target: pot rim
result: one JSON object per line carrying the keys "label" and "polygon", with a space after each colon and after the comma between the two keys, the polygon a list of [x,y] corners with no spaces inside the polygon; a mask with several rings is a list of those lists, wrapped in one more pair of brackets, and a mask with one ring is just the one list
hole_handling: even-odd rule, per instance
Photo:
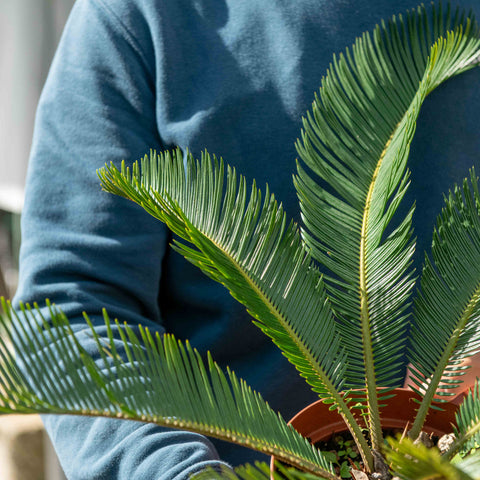
{"label": "pot rim", "polygon": [[[337,410],[329,411],[329,405],[324,404],[322,400],[318,400],[298,412],[289,422],[297,431],[310,440],[314,444],[320,441],[329,439],[334,434],[349,431]],[[398,428],[402,429],[412,423],[419,404],[413,400],[419,396],[409,388],[398,388],[388,393],[395,393],[395,397],[388,399],[383,402],[386,406],[382,408],[381,425],[385,428]],[[427,433],[441,436],[452,431],[452,426],[458,406],[465,394],[460,394],[451,401],[441,404],[442,411],[430,409],[423,430]],[[272,473],[275,459],[272,455],[270,465]]]}

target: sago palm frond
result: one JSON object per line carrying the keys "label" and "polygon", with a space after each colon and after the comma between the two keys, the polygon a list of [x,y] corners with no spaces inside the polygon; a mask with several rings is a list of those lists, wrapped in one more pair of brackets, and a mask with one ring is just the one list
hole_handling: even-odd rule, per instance
{"label": "sago palm frond", "polygon": [[[99,337],[90,321],[86,319],[98,348],[99,360],[95,363],[78,342],[64,314],[50,305],[49,321],[36,322],[34,316],[40,315],[39,310],[24,309],[21,316],[13,312],[10,306],[3,302],[6,313],[0,326],[8,326],[9,333],[0,338],[0,413],[36,413],[92,415],[149,422],[164,426],[193,431],[246,446],[276,457],[301,469],[315,473],[322,478],[335,479],[328,461],[276,413],[272,410],[259,394],[253,391],[229,369],[225,375],[209,355],[207,366],[189,344],[178,341],[171,335],[154,335],[140,326],[136,335],[128,326],[116,323],[120,338],[114,338],[108,314],[104,315],[108,338]],[[122,359],[117,351],[120,340],[126,358]],[[12,353],[9,344],[17,354]]]}
{"label": "sago palm frond", "polygon": [[463,458],[457,463],[455,463],[455,466],[464,473],[470,476],[474,480],[480,480],[480,452],[476,450],[476,452],[472,454],[467,457]]}
{"label": "sago palm frond", "polygon": [[[301,159],[295,184],[299,195],[305,228],[303,235],[315,258],[328,269],[327,288],[335,310],[343,326],[342,334],[348,353],[347,385],[351,388],[366,388],[371,422],[378,418],[377,386],[394,387],[401,381],[399,364],[406,335],[406,313],[414,280],[410,266],[414,247],[411,237],[412,208],[403,220],[394,215],[407,189],[409,175],[406,165],[420,107],[428,93],[447,79],[473,66],[479,48],[478,29],[457,10],[454,16],[432,7],[431,14],[420,6],[417,11],[409,12],[405,19],[400,16],[376,28],[372,37],[367,33],[357,40],[353,48],[334,60],[310,112],[304,120],[304,132],[297,148]],[[374,447],[381,445],[379,423],[369,425],[374,432]]]}
{"label": "sago palm frond", "polygon": [[[473,66],[478,59],[480,43],[477,27],[460,12],[420,9],[376,28],[373,36],[366,34],[346,54],[335,59],[304,125],[296,184],[306,229],[301,233],[267,189],[263,198],[255,183],[249,191],[244,178],[205,152],[200,162],[179,150],[146,157],[131,168],[108,166],[98,172],[104,189],[138,203],[178,235],[174,248],[215,280],[223,284],[254,318],[254,323],[271,338],[319,396],[339,411],[360,449],[366,471],[374,473],[374,457],[379,463],[383,447],[377,386],[385,387],[384,393],[398,384],[414,279],[410,266],[413,253],[412,226],[413,207],[403,219],[395,215],[409,185],[407,159],[420,108],[426,96],[443,81]],[[51,307],[49,321],[34,322],[40,312],[25,310],[18,315],[4,304],[12,325],[7,337],[18,353],[13,356],[5,339],[0,340],[0,411],[97,415],[144,421],[199,432],[254,448],[322,478],[337,479],[326,459],[228,369],[225,375],[209,356],[205,366],[197,352],[169,335],[153,337],[147,329],[118,325],[117,339],[106,315],[107,338],[102,339],[91,326],[91,334],[99,349],[97,363],[85,353],[62,313]],[[418,391],[427,383],[424,402],[413,430],[420,428],[437,390],[456,384],[441,376],[444,366],[449,376],[461,373],[458,362],[480,347],[479,316],[480,277],[468,265],[480,265],[480,197],[472,174],[472,182],[450,195],[434,236],[433,262],[427,260],[422,279],[422,292],[414,308],[418,318],[410,351]],[[472,480],[470,463],[448,464],[447,457],[415,447],[407,437],[400,445],[393,440],[387,457],[403,479],[424,478]],[[354,399],[366,400],[371,450],[353,411]],[[265,465],[236,470],[243,480],[267,478]],[[456,438],[474,438],[473,426],[460,420]],[[284,470],[285,478],[307,480],[308,474]],[[463,416],[477,418],[467,402]],[[316,262],[326,268],[326,286]],[[419,476],[423,465],[433,476]]]}
{"label": "sago palm frond", "polygon": [[389,444],[389,448],[386,453],[386,457],[393,470],[398,477],[403,480],[474,480],[478,477],[471,477],[467,472],[462,469],[462,464],[454,465],[441,455],[437,449],[428,448],[422,444],[418,445],[413,443],[410,439],[405,438],[401,441],[390,438],[388,440]]}
{"label": "sago palm frond", "polygon": [[[426,257],[421,279],[421,290],[414,304],[414,321],[411,334],[411,346],[409,350],[409,358],[412,364],[412,379],[418,387],[413,389],[424,397],[411,433],[412,438],[418,435],[430,405],[436,394],[445,397],[453,394],[460,380],[451,379],[452,376],[461,376],[465,371],[458,363],[480,349],[480,244],[480,196],[475,171],[471,170],[471,184],[465,180],[462,188],[456,187],[445,200],[445,205],[438,219],[433,238],[432,251],[432,260]],[[439,393],[438,388],[447,390]]]}
{"label": "sago palm frond", "polygon": [[[201,162],[196,162],[189,154],[186,174],[182,152],[177,150],[158,155],[152,153],[150,158],[134,164],[132,174],[123,165],[121,172],[112,165],[100,172],[104,190],[124,196],[138,203],[153,216],[166,223],[179,237],[195,245],[195,250],[177,241],[173,244],[177,250],[211,277],[225,285],[236,299],[245,305],[262,330],[273,339],[303,374],[316,391],[323,395],[333,396],[323,383],[330,383],[333,391],[342,389],[343,358],[333,319],[318,271],[303,248],[295,224],[286,225],[286,218],[282,208],[267,191],[264,202],[259,191],[254,184],[248,200],[244,177],[238,179],[234,169],[229,168],[225,177],[222,161],[211,160],[208,154],[204,154]],[[320,340],[310,345],[311,338]]]}
{"label": "sago palm frond", "polygon": [[[192,476],[192,480],[315,480],[317,477],[305,472],[301,472],[284,466],[277,462],[276,471],[271,472],[269,464],[256,462],[254,466],[248,464],[244,466],[235,467],[234,471],[226,468],[219,469],[208,468]],[[334,478],[340,480],[339,476]]]}
{"label": "sago palm frond", "polygon": [[[473,389],[469,392],[460,406],[456,414],[456,427],[454,426],[455,441],[444,455],[451,458],[458,452],[464,455],[472,450],[480,447],[480,392],[478,379]],[[480,466],[478,471],[480,472]]]}
{"label": "sago palm frond", "polygon": [[[368,456],[368,447],[355,418],[343,399],[342,391],[346,361],[320,275],[303,246],[295,224],[287,225],[284,211],[267,191],[263,205],[259,190],[253,184],[248,202],[244,177],[237,178],[235,170],[228,167],[226,177],[222,161],[212,161],[206,152],[198,163],[189,154],[185,170],[182,151],[153,155],[134,165],[132,174],[123,164],[121,171],[112,165],[100,171],[103,189],[121,195],[140,204],[148,212],[165,223],[179,236],[195,245],[196,250],[176,241],[176,249],[211,277],[226,286],[234,297],[247,307],[255,322],[279,347],[321,397],[337,406],[364,454]],[[370,464],[372,459],[364,458]]]}

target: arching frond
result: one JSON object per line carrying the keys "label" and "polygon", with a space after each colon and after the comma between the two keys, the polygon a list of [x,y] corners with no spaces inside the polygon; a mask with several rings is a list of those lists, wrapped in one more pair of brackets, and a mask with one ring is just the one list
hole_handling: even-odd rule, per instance
{"label": "arching frond", "polygon": [[269,464],[256,462],[254,466],[249,464],[243,466],[237,467],[233,470],[225,468],[218,470],[211,468],[206,469],[193,476],[191,480],[314,480],[320,478],[330,478],[333,480],[340,480],[340,477],[334,475],[330,477],[314,476],[308,473],[288,468],[278,463],[276,471],[271,472]]}
{"label": "arching frond", "polygon": [[[465,371],[459,364],[461,360],[471,355],[480,349],[480,261],[480,197],[476,176],[472,169],[471,174],[471,183],[465,180],[462,188],[457,186],[445,200],[445,206],[437,221],[437,226],[433,236],[432,251],[433,261],[427,256],[421,279],[421,290],[415,302],[414,311],[414,322],[411,334],[411,346],[409,350],[409,358],[412,364],[412,379],[418,387],[413,389],[424,397],[414,425],[412,429],[412,436],[418,435],[429,407],[435,394],[443,397],[453,395],[456,387],[462,381],[450,378],[461,376]],[[444,393],[439,388],[447,389]]]}
{"label": "arching frond", "polygon": [[[413,281],[412,207],[403,219],[395,215],[409,185],[407,161],[419,111],[426,96],[445,80],[478,64],[480,48],[479,31],[473,20],[462,13],[420,7],[404,16],[398,16],[358,39],[353,48],[334,60],[303,126],[302,141],[297,147],[301,158],[295,180],[305,226],[301,233],[266,188],[264,199],[254,183],[249,191],[244,178],[205,151],[200,162],[178,150],[148,157],[130,167],[109,165],[98,172],[104,189],[138,203],[178,235],[173,248],[215,280],[223,284],[254,318],[254,323],[268,335],[322,399],[339,411],[359,446],[367,472],[374,473],[373,455],[351,408],[355,397],[366,410],[372,449],[380,453],[383,447],[377,386],[385,387],[385,393],[398,384]],[[206,366],[196,350],[168,335],[155,337],[145,328],[134,329],[117,323],[113,330],[105,313],[107,338],[102,340],[86,317],[99,354],[96,362],[84,351],[63,314],[52,306],[49,321],[33,321],[41,312],[24,309],[18,314],[4,303],[7,314],[0,323],[11,326],[0,339],[0,413],[62,413],[139,420],[197,432],[227,440],[264,452],[321,478],[337,479],[326,459],[229,370],[222,372],[209,355]],[[410,351],[414,380],[424,399],[411,432],[419,432],[435,394],[458,383],[450,377],[461,374],[460,360],[480,349],[480,197],[474,173],[471,181],[449,195],[434,236],[432,260],[427,258],[422,278],[422,291],[414,307],[416,321]],[[416,447],[408,438],[400,443],[392,439],[387,456],[401,479],[471,480],[478,457],[451,466],[437,451]],[[459,412],[457,442],[468,446],[478,436],[478,387]],[[265,464],[217,474],[228,478],[263,479],[271,477]],[[284,478],[307,480],[311,475],[279,467]],[[325,284],[316,261],[327,270]]]}
{"label": "arching frond", "polygon": [[[101,416],[149,422],[164,426],[193,431],[239,444],[272,455],[301,469],[334,479],[330,465],[314,447],[272,410],[259,394],[253,391],[229,369],[226,376],[209,355],[208,366],[204,364],[199,354],[186,343],[179,342],[171,335],[152,335],[148,329],[139,327],[137,336],[131,328],[116,322],[120,338],[114,338],[109,318],[104,315],[109,339],[99,337],[88,318],[91,334],[98,347],[99,359],[96,363],[80,345],[63,313],[54,307],[50,307],[49,322],[36,322],[33,315],[40,315],[39,311],[24,310],[21,316],[13,312],[10,306],[4,303],[7,314],[0,322],[8,331],[0,340],[0,413],[47,413]],[[119,340],[125,352],[125,360],[118,355]],[[16,357],[7,345],[11,342]]]}
{"label": "arching frond", "polygon": [[476,452],[464,458],[460,461],[454,464],[456,467],[464,473],[470,476],[474,480],[480,480],[480,452],[476,450]]}
{"label": "arching frond", "polygon": [[461,468],[461,465],[453,465],[439,453],[438,449],[434,448],[428,448],[422,444],[418,445],[413,443],[410,439],[405,438],[401,441],[393,439],[388,439],[389,447],[386,454],[387,460],[391,466],[396,475],[403,480],[475,480],[476,477],[472,477]]}
{"label": "arching frond", "polygon": [[353,415],[343,400],[342,390],[346,361],[320,275],[303,246],[295,224],[287,226],[283,209],[267,191],[263,205],[260,191],[253,184],[248,202],[244,177],[237,178],[235,170],[228,167],[225,177],[223,163],[205,153],[201,162],[196,162],[189,154],[185,173],[182,152],[178,151],[156,155],[134,164],[132,173],[123,164],[121,171],[112,165],[100,171],[103,189],[121,195],[138,203],[156,218],[164,222],[181,238],[195,244],[196,250],[177,242],[176,249],[211,277],[226,286],[234,297],[246,306],[256,323],[279,347],[321,397],[337,406],[363,452],[368,450],[367,444]]}
{"label": "arching frond", "polygon": [[[478,449],[480,446],[480,392],[478,379],[473,389],[469,392],[460,406],[456,414],[456,427],[454,427],[454,431],[456,439],[454,443],[449,449],[446,455],[450,459],[459,451],[463,456],[473,449]],[[480,472],[480,466],[478,471]]]}
{"label": "arching frond", "polygon": [[179,236],[198,247],[194,249],[178,242],[174,244],[176,249],[211,277],[225,285],[236,299],[245,305],[263,331],[273,339],[320,394],[331,397],[332,393],[325,387],[322,375],[336,389],[342,389],[341,348],[319,273],[303,248],[295,224],[286,225],[286,218],[282,208],[268,192],[262,206],[261,192],[253,185],[249,200],[244,177],[237,178],[236,171],[228,167],[225,177],[223,161],[212,160],[206,152],[199,163],[189,156],[185,173],[182,151],[176,151],[157,155],[153,152],[150,158],[134,164],[132,176],[125,166],[120,172],[113,165],[100,171],[103,189],[124,196],[138,203],[156,218],[164,222]]}
{"label": "arching frond", "polygon": [[[343,326],[342,337],[348,351],[347,385],[351,388],[367,388],[370,421],[379,417],[376,386],[395,387],[401,382],[399,360],[403,352],[407,326],[406,313],[413,284],[410,266],[414,247],[411,237],[412,208],[404,219],[396,219],[395,213],[408,187],[409,177],[406,165],[420,107],[427,94],[447,79],[473,66],[478,55],[480,43],[476,25],[457,11],[454,15],[434,8],[429,12],[420,7],[404,16],[398,16],[376,28],[373,35],[365,34],[343,55],[335,57],[312,107],[304,122],[304,131],[297,147],[302,162],[298,164],[298,174],[295,182],[300,200],[305,228],[303,236],[314,257],[328,269],[327,288],[335,310]],[[369,425],[374,432],[374,445],[380,446],[380,425]]]}

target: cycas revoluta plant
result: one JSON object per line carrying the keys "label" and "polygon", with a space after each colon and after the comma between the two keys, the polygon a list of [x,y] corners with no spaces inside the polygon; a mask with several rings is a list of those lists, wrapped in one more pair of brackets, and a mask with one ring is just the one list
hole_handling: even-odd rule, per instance
{"label": "cycas revoluta plant", "polygon": [[[479,64],[480,46],[479,31],[471,15],[441,7],[421,8],[377,26],[372,34],[364,34],[345,54],[335,57],[308,115],[297,147],[300,159],[294,182],[298,193],[304,226],[288,223],[284,211],[267,188],[263,196],[254,183],[249,191],[244,178],[206,151],[198,161],[178,150],[144,158],[131,169],[109,165],[99,172],[103,189],[139,203],[146,211],[163,222],[178,236],[173,247],[217,282],[221,282],[250,313],[255,324],[270,337],[323,401],[339,412],[359,449],[368,478],[437,479],[480,479],[480,454],[468,454],[480,439],[480,394],[477,386],[459,408],[454,442],[446,452],[414,446],[430,408],[438,407],[455,393],[465,371],[460,362],[480,349],[480,195],[474,170],[461,186],[455,186],[447,196],[434,233],[431,256],[426,257],[418,295],[412,299],[415,280],[411,265],[415,242],[412,237],[413,207],[400,219],[397,210],[409,186],[407,159],[420,107],[427,95],[444,81]],[[8,413],[44,413],[94,415],[140,420],[202,433],[263,451],[290,465],[273,474],[293,479],[339,479],[330,463],[229,369],[224,374],[209,355],[206,366],[193,348],[167,334],[161,338],[140,327],[138,335],[118,322],[124,354],[120,356],[106,312],[107,338],[99,338],[86,315],[99,349],[99,363],[85,353],[63,314],[52,305],[47,319],[28,306],[17,312],[4,302],[6,333],[0,341],[1,412]],[[380,420],[382,402],[401,383],[402,359],[407,351],[414,388],[418,398],[418,413],[405,438],[384,440]],[[266,465],[240,467],[234,472],[206,472],[205,478],[265,479],[271,475]],[[377,470],[379,454],[391,472],[382,478]],[[367,434],[358,419],[365,418]]]}

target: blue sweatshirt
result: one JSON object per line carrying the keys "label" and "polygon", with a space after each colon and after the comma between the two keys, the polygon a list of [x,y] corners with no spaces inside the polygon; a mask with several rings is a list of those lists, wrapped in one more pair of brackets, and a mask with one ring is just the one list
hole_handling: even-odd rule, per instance
{"label": "blue sweatshirt", "polygon": [[[220,364],[230,366],[287,418],[316,398],[268,338],[254,327],[244,309],[223,288],[206,277],[169,248],[170,231],[132,203],[101,191],[95,171],[107,162],[136,161],[152,148],[159,150],[180,146],[198,156],[204,148],[236,166],[249,182],[255,178],[260,186],[267,182],[290,216],[299,220],[299,211],[291,177],[295,170],[295,141],[300,133],[302,115],[308,110],[334,52],[340,52],[365,30],[371,30],[380,19],[416,6],[415,0],[367,0],[360,2],[338,0],[76,0],[39,104],[28,175],[21,254],[20,285],[15,299],[31,302],[50,298],[66,312],[89,352],[95,351],[86,334],[81,314],[85,309],[100,328],[102,306],[112,315],[133,325],[140,323],[188,339],[202,352],[209,350]],[[190,433],[166,430],[152,425],[116,420],[46,416],[45,423],[69,480],[183,479],[208,464],[224,461],[234,465],[260,457],[257,453]],[[480,160],[480,68],[449,82],[431,94],[423,108],[411,154],[412,184],[407,203],[417,198],[416,231],[421,251],[430,243],[433,224],[442,203],[442,192],[469,174],[467,169]],[[480,0],[460,0],[459,5],[473,8],[480,17]]]}

